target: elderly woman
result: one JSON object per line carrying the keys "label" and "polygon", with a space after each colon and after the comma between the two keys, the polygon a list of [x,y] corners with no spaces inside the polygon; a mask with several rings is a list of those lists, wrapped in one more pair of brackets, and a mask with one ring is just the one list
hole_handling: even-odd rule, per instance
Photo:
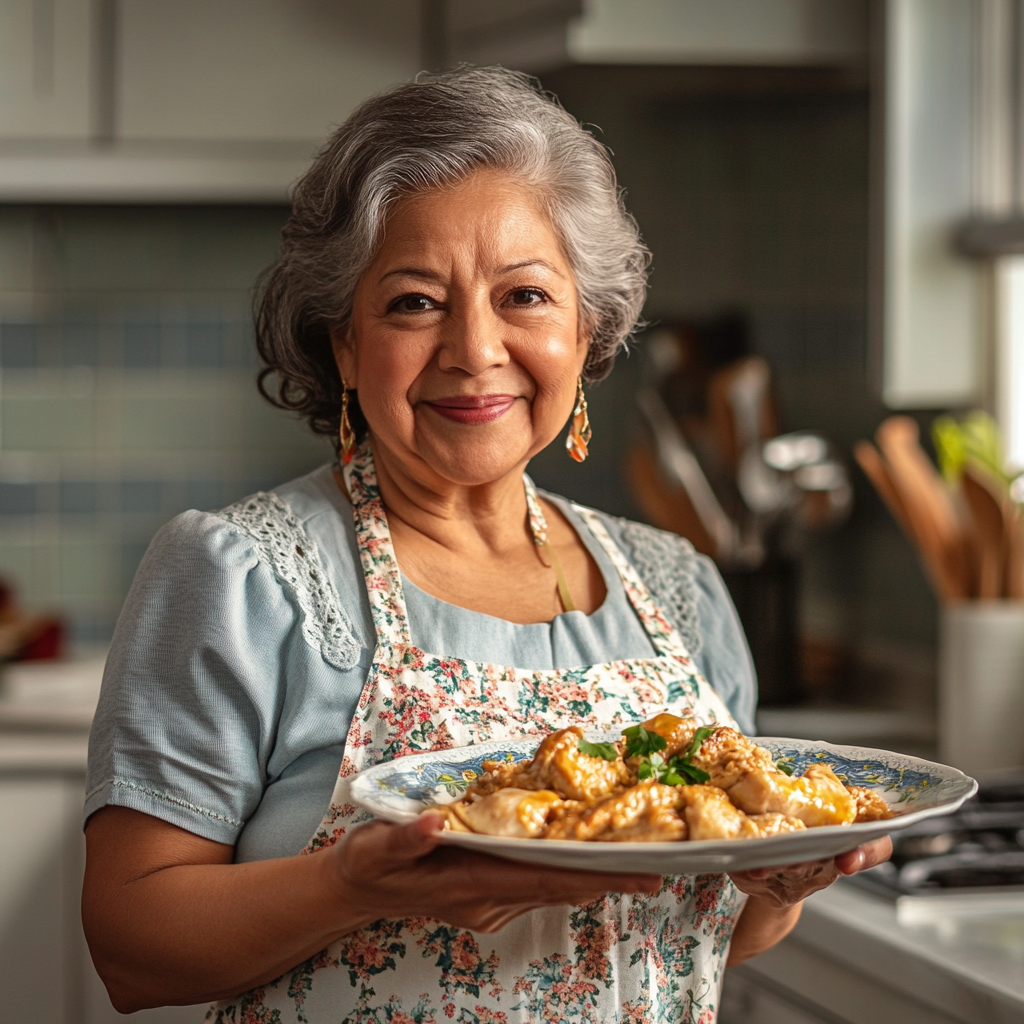
{"label": "elderly woman", "polygon": [[279,405],[306,415],[315,431],[337,437],[339,463],[215,513],[186,512],[159,532],[140,568],[113,641],[91,745],[84,916],[94,960],[118,1010],[212,1000],[214,1022],[312,1022],[711,1021],[715,1017],[724,966],[761,953],[791,930],[804,896],[888,854],[884,842],[827,862],[741,875],[663,878],[530,867],[438,844],[441,819],[428,814],[408,826],[368,823],[347,796],[351,777],[369,764],[415,752],[538,733],[565,725],[641,720],[665,709],[752,730],[754,683],[745,641],[715,568],[678,538],[537,493],[523,471],[569,425],[567,465],[586,456],[589,437],[583,384],[605,377],[643,305],[647,258],[603,148],[525,77],[497,68],[465,68],[396,89],[361,106],[331,139],[297,189],[279,261],[268,277],[258,314],[258,344]]}

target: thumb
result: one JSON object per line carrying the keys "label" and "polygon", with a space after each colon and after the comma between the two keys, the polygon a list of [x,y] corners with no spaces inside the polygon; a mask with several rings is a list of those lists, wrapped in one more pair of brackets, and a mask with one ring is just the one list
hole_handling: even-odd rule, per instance
{"label": "thumb", "polygon": [[392,826],[386,838],[389,858],[400,861],[413,861],[425,856],[434,850],[439,845],[439,837],[444,825],[444,816],[430,812],[420,815],[416,820],[404,825]]}

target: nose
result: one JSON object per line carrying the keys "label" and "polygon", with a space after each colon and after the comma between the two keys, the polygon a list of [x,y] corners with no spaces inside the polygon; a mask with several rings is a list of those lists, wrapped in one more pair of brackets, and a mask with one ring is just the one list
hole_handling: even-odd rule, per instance
{"label": "nose", "polygon": [[438,355],[438,364],[441,370],[459,370],[474,376],[496,367],[506,365],[510,358],[505,342],[505,333],[509,328],[492,306],[488,294],[461,298],[451,304],[449,316],[445,318]]}

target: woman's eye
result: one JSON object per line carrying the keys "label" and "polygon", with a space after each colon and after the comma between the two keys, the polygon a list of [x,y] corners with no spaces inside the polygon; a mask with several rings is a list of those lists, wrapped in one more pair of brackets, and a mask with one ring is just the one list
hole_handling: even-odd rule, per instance
{"label": "woman's eye", "polygon": [[529,306],[541,304],[546,300],[546,295],[541,289],[533,288],[518,289],[511,293],[510,298],[511,304],[515,306]]}
{"label": "woman's eye", "polygon": [[428,311],[436,308],[434,301],[428,297],[423,295],[414,294],[402,296],[390,304],[389,312],[419,312]]}

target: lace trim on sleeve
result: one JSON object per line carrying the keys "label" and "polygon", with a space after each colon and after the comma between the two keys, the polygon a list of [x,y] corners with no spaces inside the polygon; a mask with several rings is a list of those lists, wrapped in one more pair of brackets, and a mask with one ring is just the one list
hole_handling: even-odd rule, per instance
{"label": "lace trim on sleeve", "polygon": [[702,647],[697,581],[699,566],[695,550],[689,541],[677,535],[640,523],[624,521],[622,527],[622,537],[629,550],[634,567],[664,613],[676,628],[690,654],[695,655]]}
{"label": "lace trim on sleeve", "polygon": [[319,649],[326,661],[341,669],[352,668],[357,662],[361,650],[352,624],[343,611],[336,589],[324,570],[316,547],[299,520],[284,501],[272,493],[260,492],[214,514],[239,528],[255,540],[258,557],[273,570],[279,581],[298,603],[302,614],[302,633],[308,644]]}

